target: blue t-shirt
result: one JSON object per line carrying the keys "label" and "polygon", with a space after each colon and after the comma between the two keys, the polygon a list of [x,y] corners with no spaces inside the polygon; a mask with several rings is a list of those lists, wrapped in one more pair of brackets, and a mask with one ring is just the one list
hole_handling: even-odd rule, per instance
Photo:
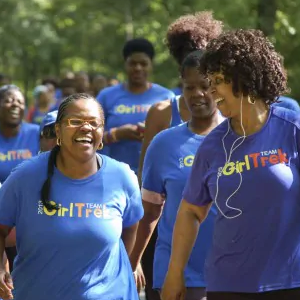
{"label": "blue t-shirt", "polygon": [[182,96],[176,96],[171,99],[171,118],[170,127],[173,127],[183,123],[183,122],[180,115],[179,108],[179,98]]}
{"label": "blue t-shirt", "polygon": [[[120,84],[115,86],[109,87],[102,90],[97,97],[104,110],[106,122],[105,127],[105,131],[115,127],[119,127],[126,124],[133,124],[135,125],[139,122],[144,122],[149,109],[153,104],[166,99],[170,99],[175,96],[171,91],[157,84],[153,84],[148,90],[140,94],[134,94],[128,91],[123,84]],[[117,160],[129,164],[132,170],[137,171],[139,163],[139,159],[141,148],[141,142],[135,141],[124,140],[105,146],[104,153]]]}
{"label": "blue t-shirt", "polygon": [[30,117],[30,121],[33,125],[34,124],[40,125],[40,124],[45,116],[48,112],[42,112],[36,107],[34,107],[32,113],[32,115]]}
{"label": "blue t-shirt", "polygon": [[172,91],[176,96],[180,96],[182,93],[182,88],[180,87],[176,87],[172,89]]}
{"label": "blue t-shirt", "polygon": [[20,163],[24,160],[28,159],[38,154],[39,148],[39,126],[33,124],[29,124],[24,122],[21,126],[19,133],[14,137],[7,138],[0,134],[0,182],[4,182],[10,173],[12,169],[16,167]]}
{"label": "blue t-shirt", "polygon": [[[182,197],[182,193],[192,166],[195,153],[205,137],[193,133],[188,129],[187,122],[180,125],[163,131],[156,135],[147,150],[144,163],[143,172],[142,196],[143,200],[158,204],[164,203],[163,211],[158,226],[158,237],[155,248],[154,265],[153,284],[154,288],[161,288],[163,284],[168,268],[171,252],[173,230],[177,213]],[[214,219],[216,214],[216,209],[212,208],[206,220],[200,228],[199,235],[185,271],[185,282],[187,287],[206,287],[203,271],[206,257],[211,245]],[[163,200],[163,194],[166,195],[166,201]]]}
{"label": "blue t-shirt", "polygon": [[[271,108],[268,120],[261,130],[253,135],[247,136],[243,143],[233,152],[230,162],[225,165],[225,154],[223,149],[222,140],[228,129],[228,122],[224,122],[214,129],[206,138],[198,150],[190,176],[184,191],[183,198],[196,205],[203,206],[215,200],[217,175],[219,171],[218,197],[216,203],[220,209],[216,218],[212,249],[207,262],[207,291],[240,292],[259,292],[300,287],[300,180],[299,171],[300,163],[299,159],[300,139],[300,118],[295,112],[279,107]],[[233,143],[238,137],[230,128],[229,133],[225,139],[225,146],[228,154]],[[242,175],[241,185],[237,192],[228,200],[240,184],[240,175]]]}
{"label": "blue t-shirt", "polygon": [[278,100],[281,102],[277,102],[271,105],[273,106],[277,106],[286,108],[294,111],[299,113],[300,111],[300,107],[297,101],[291,98],[284,96],[280,96]]}
{"label": "blue t-shirt", "polygon": [[138,296],[131,267],[125,247],[121,239],[122,229],[131,226],[139,221],[143,215],[143,211],[137,178],[127,165],[123,164],[104,156],[102,166],[98,172],[84,179],[76,180],[66,177],[56,168],[51,179],[50,200],[60,205],[60,210],[49,211],[45,208],[40,200],[40,192],[47,175],[48,151],[20,165],[9,177],[0,190],[0,223],[11,227],[16,226],[16,237],[18,254],[14,263],[14,270],[12,274],[14,283],[14,300],[21,300],[41,299],[46,300],[62,299],[67,300],[96,300],[103,299],[138,300]]}

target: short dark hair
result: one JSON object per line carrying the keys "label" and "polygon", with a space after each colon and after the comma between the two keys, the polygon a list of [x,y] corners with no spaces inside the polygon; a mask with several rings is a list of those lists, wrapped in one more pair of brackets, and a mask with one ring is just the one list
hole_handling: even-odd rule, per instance
{"label": "short dark hair", "polygon": [[153,45],[149,40],[142,38],[136,38],[126,42],[123,48],[122,54],[123,52],[123,57],[125,60],[132,54],[138,52],[145,53],[151,60],[154,58],[155,54],[155,50]]}
{"label": "short dark hair", "polygon": [[[51,178],[54,172],[54,167],[56,162],[56,158],[58,153],[61,147],[57,145],[51,150],[48,161],[47,178],[42,187],[41,192],[41,200],[44,206],[49,210],[57,210],[59,209],[58,205],[54,205],[50,202],[50,198]],[[78,100],[84,99],[85,100],[92,100],[98,103],[102,120],[104,121],[104,113],[102,107],[96,99],[90,95],[85,93],[78,93],[69,96],[62,101],[59,107],[56,122],[57,125],[64,118],[66,111],[67,107],[72,103]]]}
{"label": "short dark hair", "polygon": [[204,53],[204,51],[202,50],[196,50],[187,55],[184,59],[182,63],[180,72],[182,77],[183,77],[184,72],[185,68],[189,67],[196,68],[200,69],[200,60]]}
{"label": "short dark hair", "polygon": [[212,12],[208,11],[204,11],[202,12],[198,12],[194,14],[189,14],[182,16],[173,22],[169,27],[167,33],[166,39],[166,43],[170,53],[174,58],[179,65],[181,65],[185,56],[192,52],[196,50],[205,49],[208,42],[212,39],[216,38],[222,32],[223,26],[222,22],[214,19]]}
{"label": "short dark hair", "polygon": [[43,79],[41,83],[43,85],[52,84],[56,89],[59,86],[58,81],[56,78],[52,77],[47,77]]}
{"label": "short dark hair", "polygon": [[262,31],[250,29],[251,30],[240,29],[226,32],[220,35],[217,39],[213,40],[208,44],[205,52],[200,61],[200,72],[204,74],[222,73],[226,82],[232,82],[233,95],[237,96],[241,91],[244,95],[248,95],[254,99],[261,99],[268,104],[276,102],[278,97],[288,91],[287,86],[287,76],[283,67],[282,58],[275,50],[274,46],[263,33]]}

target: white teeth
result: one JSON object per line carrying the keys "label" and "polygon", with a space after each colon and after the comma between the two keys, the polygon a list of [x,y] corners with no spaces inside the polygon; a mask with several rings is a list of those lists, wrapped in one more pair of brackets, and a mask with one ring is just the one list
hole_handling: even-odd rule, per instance
{"label": "white teeth", "polygon": [[91,143],[92,141],[92,139],[85,137],[79,137],[81,138],[77,138],[76,141],[79,142],[86,142]]}
{"label": "white teeth", "polygon": [[218,103],[224,100],[224,98],[218,98],[214,101],[217,103]]}

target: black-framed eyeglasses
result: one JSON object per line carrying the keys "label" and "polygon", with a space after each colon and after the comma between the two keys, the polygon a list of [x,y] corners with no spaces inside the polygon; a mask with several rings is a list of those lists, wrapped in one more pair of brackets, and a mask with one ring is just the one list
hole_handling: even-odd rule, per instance
{"label": "black-framed eyeglasses", "polygon": [[51,125],[45,126],[41,133],[41,137],[45,138],[46,139],[54,139],[56,138],[55,125],[53,124]]}

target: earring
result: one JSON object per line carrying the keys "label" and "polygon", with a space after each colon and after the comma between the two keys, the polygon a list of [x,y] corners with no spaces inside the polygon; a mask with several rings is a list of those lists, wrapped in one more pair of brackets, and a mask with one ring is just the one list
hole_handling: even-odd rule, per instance
{"label": "earring", "polygon": [[56,142],[57,146],[61,146],[61,139],[59,138],[58,137]]}
{"label": "earring", "polygon": [[103,148],[103,143],[101,142],[97,150],[102,150]]}
{"label": "earring", "polygon": [[248,103],[252,105],[254,105],[256,101],[254,100],[256,99],[251,99],[251,98],[248,94]]}

